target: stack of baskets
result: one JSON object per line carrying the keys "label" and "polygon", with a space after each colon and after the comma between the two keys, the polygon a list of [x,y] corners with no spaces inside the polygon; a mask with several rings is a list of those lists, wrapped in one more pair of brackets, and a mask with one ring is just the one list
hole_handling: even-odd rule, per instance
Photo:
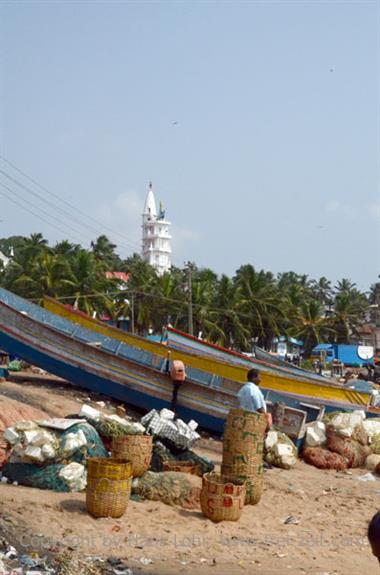
{"label": "stack of baskets", "polygon": [[204,515],[213,521],[217,522],[225,520],[230,521],[237,521],[240,517],[245,503],[246,489],[244,482],[233,478],[228,478],[214,472],[203,474],[202,483],[202,488],[200,496],[201,509]]}
{"label": "stack of baskets", "polygon": [[153,437],[149,435],[126,435],[114,438],[112,445],[112,457],[129,461],[132,463],[132,473],[133,477],[141,477],[149,469],[152,456],[152,444]]}
{"label": "stack of baskets", "polygon": [[255,412],[246,411],[237,407],[236,409],[231,409],[227,417],[224,433],[223,447],[222,474],[245,482],[246,488],[246,504],[257,504],[261,498],[263,487],[263,461],[264,439],[265,432],[267,425],[267,419],[266,414]]}
{"label": "stack of baskets", "polygon": [[96,517],[110,517],[117,518],[123,515],[127,508],[130,495],[132,478],[132,466],[130,462],[117,460],[112,458],[89,458],[87,461],[88,471],[86,495],[86,506],[89,513]]}

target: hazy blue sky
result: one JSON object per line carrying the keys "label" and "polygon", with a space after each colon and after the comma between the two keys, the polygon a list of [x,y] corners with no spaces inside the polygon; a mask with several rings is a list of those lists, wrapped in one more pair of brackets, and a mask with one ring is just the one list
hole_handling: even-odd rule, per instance
{"label": "hazy blue sky", "polygon": [[[89,245],[89,241],[104,232],[115,242],[122,257],[140,249],[141,213],[150,179],[158,198],[162,198],[173,227],[173,262],[181,267],[186,259],[231,276],[242,263],[277,272],[292,270],[317,278],[323,275],[334,281],[348,276],[365,290],[380,274],[379,99],[379,3],[375,1],[282,1],[253,2],[1,2],[1,45],[0,154],[72,206],[75,210],[39,189],[0,159],[0,169],[50,201],[42,208],[41,201],[0,172],[0,201],[0,237],[41,231],[51,244],[63,237]],[[51,226],[14,204],[9,197],[42,216]],[[72,218],[53,207],[60,205]],[[98,221],[86,220],[84,213]]]}

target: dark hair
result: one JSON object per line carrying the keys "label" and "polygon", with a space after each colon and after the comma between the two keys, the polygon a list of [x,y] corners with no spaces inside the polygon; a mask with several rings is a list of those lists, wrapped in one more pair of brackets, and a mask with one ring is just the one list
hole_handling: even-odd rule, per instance
{"label": "dark hair", "polygon": [[373,517],[370,522],[368,528],[368,538],[371,542],[375,542],[380,543],[380,511],[378,511]]}
{"label": "dark hair", "polygon": [[251,381],[259,376],[260,374],[259,370],[252,368],[254,369],[250,369],[247,373],[247,381]]}

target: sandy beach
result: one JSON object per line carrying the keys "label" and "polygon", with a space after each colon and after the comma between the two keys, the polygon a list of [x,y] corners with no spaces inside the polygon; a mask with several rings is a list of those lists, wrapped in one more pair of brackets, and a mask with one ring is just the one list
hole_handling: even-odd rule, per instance
{"label": "sandy beach", "polygon": [[[368,521],[380,506],[380,481],[364,482],[358,479],[367,472],[362,469],[343,472],[317,470],[300,460],[293,470],[270,468],[265,473],[265,490],[259,505],[245,507],[240,521],[215,524],[203,517],[200,509],[188,510],[152,501],[139,502],[131,500],[126,514],[120,519],[94,519],[86,513],[84,493],[57,493],[18,486],[0,484],[0,531],[3,537],[26,553],[37,552],[41,555],[53,554],[64,548],[84,556],[119,557],[126,561],[133,572],[164,574],[255,573],[265,575],[281,573],[306,573],[312,575],[342,575],[377,569],[377,561],[371,554],[365,533]],[[0,395],[21,400],[54,416],[63,416],[77,411],[79,406],[89,395],[86,391],[74,389],[60,384],[22,383],[1,382]],[[220,439],[206,436],[198,442],[195,452],[209,456],[218,467],[221,461],[222,445]]]}

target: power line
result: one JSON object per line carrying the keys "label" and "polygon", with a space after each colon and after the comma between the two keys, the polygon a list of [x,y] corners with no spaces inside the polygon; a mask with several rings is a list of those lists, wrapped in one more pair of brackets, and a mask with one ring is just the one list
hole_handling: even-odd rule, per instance
{"label": "power line", "polygon": [[[29,213],[48,224],[50,226],[65,234],[67,234],[68,233],[61,228],[60,227],[53,224],[44,218],[42,216],[27,208],[21,203],[18,202],[7,194],[1,190],[0,189],[0,194],[7,198],[8,199],[16,205],[20,207]],[[76,241],[80,244],[81,242],[82,241],[77,238],[76,237]],[[0,185],[4,186],[4,183]]]}
{"label": "power line", "polygon": [[[81,227],[85,227],[90,231],[98,235],[102,235],[106,229],[114,236],[120,237],[127,243],[118,242],[118,246],[128,250],[132,248],[136,250],[140,254],[141,246],[135,242],[127,239],[124,235],[103,224],[94,218],[90,216],[72,204],[50,190],[18,167],[4,156],[0,153],[0,159],[25,178],[43,191],[56,199],[81,216],[101,227],[101,231],[84,222],[76,216],[68,212],[62,208],[51,202],[24,184],[20,182],[3,170],[0,169],[0,173],[22,188],[27,192],[37,197],[44,203],[46,203],[54,209],[60,212],[71,220],[75,220]],[[179,267],[179,260],[173,259],[173,263]]]}
{"label": "power line", "polygon": [[[48,200],[33,190],[23,184],[8,174],[4,171],[0,169],[0,173],[2,174],[11,181],[29,193],[36,197],[45,204],[47,204],[60,213],[72,220],[75,220],[80,225],[85,227],[96,234],[101,233],[96,229],[83,222],[62,208],[61,208]],[[127,247],[126,245],[122,247]]]}
{"label": "power line", "polygon": [[[92,293],[68,296],[57,297],[53,298],[59,301],[66,301],[84,298],[89,299],[93,299],[101,297],[114,298],[126,291],[136,295],[142,295],[148,297],[152,297],[172,303],[180,304],[184,308],[188,308],[188,302],[186,299],[182,300],[172,298],[154,293],[148,293],[138,289],[130,288],[128,289],[109,294],[99,293]],[[208,312],[219,312],[226,313],[226,309],[221,308],[209,307],[202,304],[193,303],[193,308],[206,308]],[[232,312],[235,316],[247,318],[247,314],[233,310],[227,310]],[[273,330],[267,327],[260,326],[261,331],[266,331],[273,332]],[[29,301],[40,301],[40,298],[33,298]]]}
{"label": "power line", "polygon": [[[53,219],[67,227],[72,229],[76,234],[78,230],[69,224],[63,222],[58,218],[48,212],[42,208],[38,208],[40,212],[44,214],[48,217]],[[24,198],[19,194],[15,191],[10,188],[2,182],[0,182],[0,185],[17,197],[23,200],[23,202],[28,204],[34,207],[34,204],[30,201]],[[54,227],[56,227],[55,224],[52,224],[46,220],[42,220],[48,223]],[[68,233],[64,231],[63,232],[62,228],[56,228],[66,234]],[[17,204],[25,209],[27,208],[22,204]],[[29,211],[38,217],[40,215],[33,213],[35,212]],[[5,196],[12,201],[14,201],[9,196]],[[3,195],[7,195],[4,192]],[[83,237],[87,237],[84,234]]]}
{"label": "power line", "polygon": [[[108,230],[113,234],[122,238],[125,242],[129,244],[128,246],[121,244],[120,245],[129,249],[131,247],[137,247],[136,243],[127,239],[124,235],[112,229],[98,221],[60,197],[38,182],[16,166],[2,155],[0,155],[0,158],[15,170],[35,185],[48,194],[52,196],[73,210],[102,228]],[[83,222],[71,214],[61,208],[57,207],[60,211],[70,218],[74,218],[77,222],[98,234],[99,230]],[[13,179],[13,181],[31,193],[38,196],[41,200],[41,196],[17,181]],[[12,180],[12,178],[0,169],[0,172]],[[43,198],[44,201],[46,201],[56,209],[56,206]],[[138,246],[139,250],[140,246]]]}

